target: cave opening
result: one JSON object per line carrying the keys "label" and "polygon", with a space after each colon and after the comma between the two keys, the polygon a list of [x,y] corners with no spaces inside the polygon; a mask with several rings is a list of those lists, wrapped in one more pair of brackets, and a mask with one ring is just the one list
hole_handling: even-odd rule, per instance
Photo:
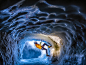
{"label": "cave opening", "polygon": [[[59,57],[61,52],[61,42],[60,44],[61,40],[59,37],[58,37],[50,35],[38,34],[26,34],[24,38],[23,36],[23,40],[22,38],[19,43],[20,45],[20,49],[19,47],[20,51],[20,56],[21,54],[20,58],[20,62],[19,60],[20,64],[29,64],[33,63],[31,64],[36,63],[34,64],[40,63],[38,64],[43,63],[41,64],[47,63],[51,63],[52,61],[57,61],[57,59],[55,60],[55,58]],[[49,53],[50,57],[46,56],[46,51],[44,50],[39,49],[35,46],[34,42],[36,41],[39,45],[42,40],[42,44],[41,42],[42,45],[45,43],[49,45],[53,45],[51,46],[53,47],[49,48],[45,45],[44,47],[48,50],[48,55]]]}

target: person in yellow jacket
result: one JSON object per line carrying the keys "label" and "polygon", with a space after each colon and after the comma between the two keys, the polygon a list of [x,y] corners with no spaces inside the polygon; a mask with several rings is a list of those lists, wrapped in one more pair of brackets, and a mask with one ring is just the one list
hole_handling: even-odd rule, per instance
{"label": "person in yellow jacket", "polygon": [[49,47],[47,48],[49,48],[53,46],[50,46],[45,43],[42,45],[40,44],[42,43],[41,41],[39,45],[37,42],[34,42],[35,46],[39,49],[44,50],[46,50],[46,56],[51,56],[49,55],[48,54],[47,49],[43,47],[45,46],[45,45]]}

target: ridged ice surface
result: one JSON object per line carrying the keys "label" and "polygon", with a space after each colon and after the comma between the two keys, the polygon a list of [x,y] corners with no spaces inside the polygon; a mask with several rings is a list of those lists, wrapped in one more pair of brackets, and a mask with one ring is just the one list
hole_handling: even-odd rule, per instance
{"label": "ridged ice surface", "polygon": [[[58,63],[57,61],[51,64],[55,64],[54,63],[59,65],[63,64],[61,65],[71,65],[69,64],[74,65],[72,64],[79,65],[85,65],[86,63],[86,14],[85,14],[82,12],[80,12],[80,7],[79,7],[75,5],[63,6],[54,5],[47,3],[49,2],[43,1],[39,1],[34,4],[31,6],[22,7],[23,4],[25,4],[21,1],[16,4],[12,6],[11,6],[8,8],[0,11],[0,31],[6,32],[11,35],[12,39],[16,40],[17,39],[21,38],[21,36],[22,36],[26,33],[36,33],[47,34],[51,35],[49,34],[55,34],[53,35],[58,36],[63,39],[63,47],[61,52],[62,52],[59,61],[58,59]],[[22,4],[20,3],[22,2]],[[40,62],[39,64],[41,64]],[[41,63],[41,60],[40,61]]]}

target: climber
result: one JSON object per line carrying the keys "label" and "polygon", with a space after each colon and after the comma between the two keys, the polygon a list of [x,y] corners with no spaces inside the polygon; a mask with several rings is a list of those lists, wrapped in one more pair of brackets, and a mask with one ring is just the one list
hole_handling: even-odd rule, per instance
{"label": "climber", "polygon": [[51,56],[47,54],[49,53],[48,52],[46,48],[44,48],[45,45],[49,47],[47,48],[53,47],[51,46],[50,46],[45,43],[42,45],[40,44],[42,43],[41,41],[39,45],[37,42],[34,42],[35,46],[40,49],[42,50],[46,50],[46,56]]}

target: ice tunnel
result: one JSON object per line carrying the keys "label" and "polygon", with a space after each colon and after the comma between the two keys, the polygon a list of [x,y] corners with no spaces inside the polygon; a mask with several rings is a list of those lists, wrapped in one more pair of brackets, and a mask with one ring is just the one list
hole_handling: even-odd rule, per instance
{"label": "ice tunnel", "polygon": [[[86,65],[86,26],[86,14],[84,6],[79,6],[83,4],[82,3],[81,1],[80,4],[77,2],[79,4],[75,4],[75,0],[73,4],[67,4],[66,1],[56,1],[40,0],[36,1],[36,0],[15,0],[16,1],[12,0],[12,1],[9,0],[9,2],[6,2],[0,1],[0,22],[0,65]],[[2,3],[6,4],[8,5],[1,6]],[[64,4],[62,3],[60,2],[63,2],[64,2]],[[12,5],[10,5],[11,2]],[[14,5],[13,3],[14,1]],[[8,4],[6,3],[10,3]],[[6,7],[7,6],[9,7]]]}

